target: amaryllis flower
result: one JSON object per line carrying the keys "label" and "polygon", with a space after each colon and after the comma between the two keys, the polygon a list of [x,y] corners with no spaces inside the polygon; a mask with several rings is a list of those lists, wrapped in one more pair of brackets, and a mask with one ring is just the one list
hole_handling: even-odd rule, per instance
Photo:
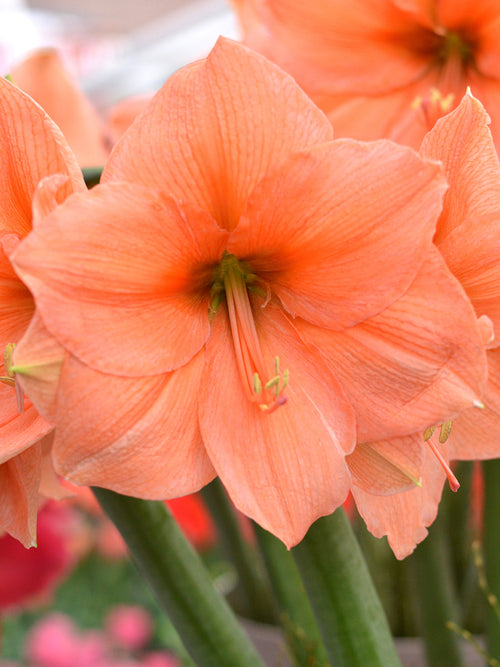
{"label": "amaryllis flower", "polygon": [[[42,469],[50,474],[49,441],[42,447],[42,440],[52,429],[49,423],[39,415],[31,402],[23,397],[11,370],[10,352],[25,332],[34,314],[34,301],[29,291],[12,269],[8,256],[18,243],[30,231],[32,224],[32,201],[38,182],[43,178],[57,173],[64,181],[55,198],[60,201],[73,190],[85,187],[75,159],[58,129],[37,104],[5,79],[0,79],[0,346],[2,361],[0,393],[0,532],[5,530],[28,546],[35,542],[38,495]],[[39,201],[40,211],[50,205],[43,197]]]}
{"label": "amaryllis flower", "polygon": [[[452,417],[481,398],[486,369],[482,340],[472,307],[432,243],[446,185],[438,163],[421,159],[413,150],[383,141],[368,145],[349,140],[332,141],[331,125],[290,77],[262,57],[233,42],[221,38],[207,59],[177,71],[118,143],[96,189],[70,197],[41,221],[12,257],[17,270],[34,295],[41,317],[14,351],[14,371],[39,408],[54,415],[57,426],[53,454],[57,470],[77,483],[101,486],[144,498],[168,498],[192,493],[219,475],[236,506],[291,546],[298,542],[315,519],[331,512],[344,501],[352,482],[346,459],[358,439],[373,440],[407,434]],[[58,389],[43,375],[43,363],[59,357],[62,364]],[[54,183],[46,180],[43,195],[49,198]]]}
{"label": "amaryllis flower", "polygon": [[391,138],[418,148],[423,137],[437,119],[456,106],[469,86],[491,115],[493,135],[498,149],[500,145],[500,4],[486,0],[431,0],[424,2],[417,0],[356,0],[348,3],[343,0],[312,0],[306,3],[299,0],[232,0],[241,22],[245,42],[288,70],[328,115],[338,136],[351,136],[361,139]]}
{"label": "amaryllis flower", "polygon": [[[421,148],[422,156],[441,160],[450,186],[445,196],[443,209],[436,228],[435,242],[447,264],[468,295],[478,316],[491,322],[495,336],[500,329],[500,165],[488,126],[489,119],[480,102],[467,93],[456,110],[437,122],[425,138]],[[356,484],[353,491],[359,509],[371,531],[380,536],[386,533],[397,555],[404,556],[427,534],[426,528],[435,518],[445,476],[443,468],[427,448],[420,487],[415,485],[404,494],[380,496],[366,491],[366,485]],[[476,460],[500,457],[500,340],[490,334],[487,341],[488,380],[481,410],[467,409],[454,420],[447,441],[438,427],[429,444],[439,447],[445,460]],[[421,432],[405,439],[400,444],[407,456],[412,442],[426,451]],[[392,452],[394,443],[385,446]]]}
{"label": "amaryllis flower", "polygon": [[39,49],[12,68],[10,74],[13,82],[36,101],[59,127],[76,156],[81,167],[87,167],[103,165],[109,155],[110,145],[104,124],[91,104],[67,70],[56,49]]}

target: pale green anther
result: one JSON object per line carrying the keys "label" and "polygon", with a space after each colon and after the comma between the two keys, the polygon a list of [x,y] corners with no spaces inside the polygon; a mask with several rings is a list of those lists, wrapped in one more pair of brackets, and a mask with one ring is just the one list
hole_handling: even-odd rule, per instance
{"label": "pale green anther", "polygon": [[424,441],[428,441],[432,436],[435,430],[436,426],[432,426],[425,429],[424,434]]}
{"label": "pale green anther", "polygon": [[280,374],[279,365],[279,358],[280,357],[276,356],[274,361],[275,363],[275,374],[278,376]]}
{"label": "pale green anther", "polygon": [[15,343],[8,343],[5,348],[4,355],[4,362],[6,371],[9,378],[14,378],[14,372],[12,371],[13,363],[13,354],[16,346]]}
{"label": "pale green anther", "polygon": [[289,378],[289,369],[285,369],[285,370],[283,373],[283,385],[282,390],[283,390],[288,386]]}
{"label": "pale green anther", "polygon": [[447,440],[450,434],[452,427],[453,422],[451,421],[447,421],[442,424],[439,438],[439,442],[444,444]]}
{"label": "pale green anther", "polygon": [[272,378],[265,384],[265,388],[267,389],[271,389],[273,387],[277,387],[278,391],[279,391],[280,376],[278,375]]}
{"label": "pale green anther", "polygon": [[259,395],[261,395],[262,391],[262,384],[259,376],[257,372],[256,373],[255,371],[253,380],[254,388],[254,392]]}

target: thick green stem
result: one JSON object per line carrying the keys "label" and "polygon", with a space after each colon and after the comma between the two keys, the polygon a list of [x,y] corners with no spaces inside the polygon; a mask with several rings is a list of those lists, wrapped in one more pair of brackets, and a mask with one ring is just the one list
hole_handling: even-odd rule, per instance
{"label": "thick green stem", "polygon": [[343,509],[339,508],[333,515],[319,519],[314,523],[301,543],[292,549],[322,633],[325,645],[332,663],[337,667],[400,667],[400,662],[395,649],[384,612],[351,527]]}
{"label": "thick green stem", "polygon": [[103,171],[103,167],[89,167],[82,170],[85,183],[89,189],[93,187],[99,183]]}
{"label": "thick green stem", "polygon": [[120,495],[104,489],[94,488],[94,492],[103,509],[120,531],[136,563],[171,619],[186,647],[198,667],[263,667],[263,663],[223,598],[218,595],[204,566],[196,553],[184,537],[164,503],[141,500]]}
{"label": "thick green stem", "polygon": [[295,561],[291,553],[285,547],[282,542],[256,524],[255,531],[261,552],[268,571],[273,590],[280,612],[280,617],[286,636],[288,645],[297,667],[324,667],[329,665],[328,656],[315,618]]}
{"label": "thick green stem", "polygon": [[236,569],[238,575],[237,598],[230,598],[238,613],[262,622],[271,622],[275,620],[269,589],[264,583],[262,569],[257,561],[257,555],[248,542],[243,538],[235,512],[220,481],[216,479],[202,490],[203,497],[217,526],[219,534],[219,540],[224,554]]}
{"label": "thick green stem", "polygon": [[[483,527],[484,533],[483,542],[486,580],[490,593],[500,601],[500,473],[500,460],[483,461],[483,468],[485,488]],[[490,599],[488,606],[486,628],[488,651],[493,658],[500,659],[500,620],[497,615],[495,606]]]}
{"label": "thick green stem", "polygon": [[422,630],[426,643],[428,667],[460,667],[464,665],[460,649],[460,638],[446,627],[447,622],[458,623],[460,619],[451,558],[446,531],[446,523],[440,515],[429,530],[428,536],[417,548],[409,559],[412,569]]}

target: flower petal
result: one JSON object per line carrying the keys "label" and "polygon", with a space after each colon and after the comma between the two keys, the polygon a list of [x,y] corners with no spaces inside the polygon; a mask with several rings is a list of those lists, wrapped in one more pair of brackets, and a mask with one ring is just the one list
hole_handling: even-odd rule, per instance
{"label": "flower petal", "polygon": [[227,235],[210,217],[195,207],[180,204],[160,193],[124,183],[94,187],[86,196],[76,195],[55,210],[18,248],[12,258],[19,274],[35,296],[38,308],[48,329],[60,343],[82,360],[98,370],[131,376],[156,375],[184,364],[201,348],[209,334],[209,282],[213,264],[221,258]]}
{"label": "flower petal", "polygon": [[18,236],[11,233],[0,233],[0,354],[2,357],[6,344],[17,342],[26,329],[34,312],[34,304],[32,295],[15,273],[5,250],[11,244],[18,244],[19,240]]}
{"label": "flower petal", "polygon": [[56,49],[39,49],[10,71],[13,82],[36,101],[48,114],[62,131],[82,167],[102,165],[106,161],[109,150],[102,123],[89,101],[78,87],[67,71]]}
{"label": "flower petal", "polygon": [[34,190],[40,179],[50,174],[61,173],[69,176],[66,195],[74,190],[85,188],[81,172],[74,156],[57,127],[34,101],[4,78],[0,78],[0,144],[2,148],[0,155],[0,231],[12,231],[23,237],[30,231],[32,213],[31,206]]}
{"label": "flower petal", "polygon": [[29,402],[25,400],[25,408],[23,413],[19,414],[17,408],[16,397],[14,389],[0,384],[0,464],[17,455],[36,443],[53,428],[50,424],[43,419]]}
{"label": "flower petal", "polygon": [[345,90],[355,93],[375,94],[399,88],[412,82],[425,72],[427,65],[422,46],[412,49],[411,44],[418,45],[427,35],[416,23],[414,18],[402,11],[392,2],[385,0],[350,0],[349,4],[341,0],[322,0],[309,3],[297,0],[248,0],[244,2],[235,2],[243,30],[245,43],[262,53],[291,73],[303,88],[315,94],[325,88],[332,93]]}
{"label": "flower petal", "polygon": [[[414,549],[416,545],[426,537],[428,531],[425,529],[435,520],[444,482],[446,477],[443,469],[428,446],[425,450],[424,465],[422,473],[422,486],[400,493],[382,496],[366,492],[357,486],[353,486],[352,491],[358,510],[365,521],[370,532],[375,536],[380,538],[387,534],[389,543],[396,557],[402,559],[409,555]],[[446,455],[446,445],[440,445]]]}
{"label": "flower petal", "polygon": [[64,349],[48,331],[38,313],[36,311],[22,339],[17,343],[13,357],[14,364],[13,369],[24,391],[36,407],[37,411],[53,424],[56,418],[57,394],[60,375],[65,353]]}
{"label": "flower petal", "polygon": [[423,163],[412,150],[384,141],[368,144],[347,140],[338,140],[292,157],[271,177],[262,181],[253,193],[240,224],[230,237],[228,251],[249,262],[254,270],[280,298],[286,310],[294,316],[300,316],[315,324],[339,330],[358,323],[383,309],[404,293],[416,275],[430,246],[445,187],[438,163]]}
{"label": "flower petal", "polygon": [[289,401],[271,413],[265,413],[247,397],[237,368],[227,315],[221,306],[212,322],[212,331],[207,347],[207,369],[200,396],[200,424],[204,443],[214,466],[236,507],[282,540],[289,547],[298,543],[312,523],[319,517],[330,513],[344,501],[349,489],[350,479],[344,455],[353,449],[355,426],[351,408],[336,380],[318,353],[303,344],[280,311],[271,303],[263,310],[255,310],[256,325],[266,364],[272,369],[274,357],[279,356],[281,368],[290,370],[290,382],[285,391]]}
{"label": "flower petal", "polygon": [[0,465],[0,496],[3,500],[0,504],[0,530],[4,530],[17,539],[27,548],[36,545],[36,524],[38,505],[38,488],[40,479],[41,461],[41,447],[37,445],[22,452],[13,458]]}
{"label": "flower petal", "polygon": [[468,93],[463,98],[457,109],[438,121],[434,127],[425,137],[420,152],[424,157],[438,160],[442,162],[450,187],[445,196],[443,210],[437,226],[435,243],[439,246],[449,233],[467,219],[471,220],[495,213],[498,217],[500,210],[500,165],[488,126],[489,118],[480,102]]}
{"label": "flower petal", "polygon": [[478,460],[494,458],[500,458],[500,347],[487,352],[489,375],[483,402],[484,409],[471,408],[460,414],[454,422],[450,438],[450,458],[461,460]]}
{"label": "flower petal", "polygon": [[[460,282],[471,301],[477,315],[485,315],[492,321],[496,335],[500,335],[500,264],[498,260],[500,256],[500,207],[498,212],[482,216],[478,215],[471,219],[466,220],[447,235],[439,245],[439,249],[452,273]],[[494,345],[500,345],[500,339],[494,341]]]}
{"label": "flower petal", "polygon": [[135,379],[110,376],[91,370],[72,356],[65,361],[60,382],[56,436],[53,448],[53,458],[56,470],[74,483],[100,486],[123,494],[152,499],[161,499],[180,496],[196,491],[213,479],[215,473],[201,441],[197,417],[198,390],[203,376],[204,357],[202,351],[186,365],[169,374]]}
{"label": "flower petal", "polygon": [[422,434],[415,434],[404,437],[369,443],[359,443],[353,452],[346,457],[353,479],[353,484],[361,488],[365,491],[377,495],[390,495],[414,488],[420,480],[422,467],[424,459],[424,450],[425,446]]}
{"label": "flower petal", "polygon": [[103,174],[102,181],[126,180],[165,190],[176,198],[194,203],[210,213],[221,226],[230,230],[236,225],[250,193],[258,181],[288,154],[332,138],[332,130],[327,120],[299,88],[292,78],[260,56],[234,42],[221,37],[206,60],[181,69],[168,80],[147,109],[116,146]]}
{"label": "flower petal", "polygon": [[437,250],[431,248],[425,264],[406,294],[383,312],[353,328],[337,333],[313,327],[302,321],[297,321],[296,325],[305,339],[316,344],[326,358],[332,362],[336,374],[356,411],[358,430],[358,442],[370,442],[422,431],[427,427],[451,418],[480,399],[485,386],[486,360],[479,328],[471,306],[458,283],[449,272]]}

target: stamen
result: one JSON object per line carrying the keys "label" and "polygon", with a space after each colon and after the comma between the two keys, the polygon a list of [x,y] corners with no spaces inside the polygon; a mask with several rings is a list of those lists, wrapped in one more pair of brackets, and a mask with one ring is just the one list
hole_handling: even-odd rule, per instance
{"label": "stamen", "polygon": [[442,455],[432,440],[427,440],[429,446],[443,468],[447,476],[448,481],[451,491],[455,492],[460,488],[460,484]]}
{"label": "stamen", "polygon": [[436,426],[433,426],[429,427],[425,430],[423,435],[424,439],[424,441],[428,441],[432,436],[436,428]]}
{"label": "stamen", "polygon": [[215,305],[215,301],[220,295],[219,287],[221,283],[225,292],[228,313],[237,365],[248,398],[253,402],[258,404],[261,410],[269,414],[287,402],[287,397],[282,393],[289,380],[289,374],[288,369],[281,374],[279,356],[274,357],[274,375],[266,382],[262,381],[266,376],[264,359],[260,344],[248,293],[249,287],[246,280],[255,281],[259,278],[238,261],[236,257],[225,253],[218,268],[211,292],[211,305],[210,312],[214,312],[214,305],[219,306],[220,298]]}
{"label": "stamen", "polygon": [[439,441],[441,443],[445,443],[450,435],[453,423],[452,421],[445,421],[441,426]]}
{"label": "stamen", "polygon": [[4,363],[7,376],[0,377],[0,382],[7,385],[15,388],[18,413],[22,414],[24,411],[24,393],[18,381],[17,376],[12,369],[14,365],[13,362],[13,355],[15,347],[15,343],[8,343],[4,352]]}

